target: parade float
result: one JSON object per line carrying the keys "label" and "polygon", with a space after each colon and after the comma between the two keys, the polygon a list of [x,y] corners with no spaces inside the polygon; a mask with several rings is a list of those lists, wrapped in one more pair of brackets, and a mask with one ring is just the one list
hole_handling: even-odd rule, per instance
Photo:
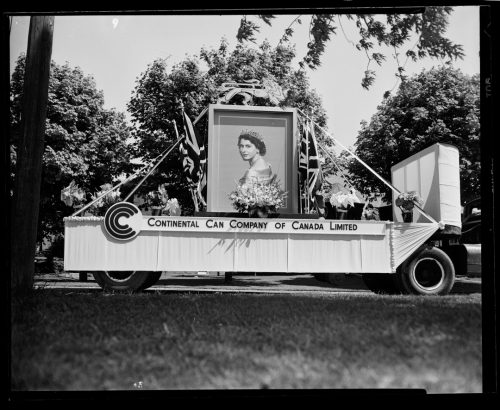
{"label": "parade float", "polygon": [[[376,292],[424,294],[447,294],[453,286],[455,275],[454,263],[446,253],[461,229],[458,150],[450,145],[436,144],[392,167],[392,183],[386,180],[299,109],[230,104],[231,96],[238,93],[251,96],[259,92],[269,96],[264,86],[230,84],[224,99],[208,106],[192,124],[187,117],[182,135],[154,163],[145,165],[138,172],[114,186],[109,186],[90,203],[78,209],[72,216],[65,218],[64,270],[93,273],[97,283],[105,289],[136,291],[155,285],[163,272],[273,272],[280,275],[295,274],[349,273],[360,274],[369,288]],[[313,136],[320,131],[335,144],[348,152],[394,192],[393,220],[361,219],[346,219],[339,206],[335,215],[325,215],[314,196],[319,168],[309,167],[321,148]],[[184,167],[206,183],[206,197],[197,189],[192,192],[196,204],[204,204],[191,215],[175,213],[145,215],[130,199],[137,188],[178,145],[186,154]],[[141,173],[145,175],[124,200],[112,204],[103,215],[86,215],[84,211]],[[256,195],[257,178],[254,186],[248,182],[252,164],[245,147],[251,136],[256,146],[262,146],[259,159],[267,164],[253,173],[259,175],[270,170],[266,194]],[[208,135],[200,140],[194,128],[203,115],[208,116]],[[349,207],[349,193],[342,193],[331,198]],[[277,202],[265,203],[265,195],[273,195]],[[262,214],[253,212],[258,204],[267,211]],[[189,149],[199,157],[194,160],[188,154]],[[271,181],[277,186],[270,192]]]}

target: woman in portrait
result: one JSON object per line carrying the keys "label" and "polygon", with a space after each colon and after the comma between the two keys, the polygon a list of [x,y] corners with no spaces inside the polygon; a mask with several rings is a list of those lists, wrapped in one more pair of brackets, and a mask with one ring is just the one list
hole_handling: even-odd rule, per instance
{"label": "woman in portrait", "polygon": [[263,157],[266,153],[266,146],[261,135],[258,132],[250,130],[245,130],[239,135],[238,142],[238,147],[242,159],[248,162],[249,167],[242,178],[239,180],[240,184],[245,184],[251,182],[270,182],[273,176],[271,166]]}

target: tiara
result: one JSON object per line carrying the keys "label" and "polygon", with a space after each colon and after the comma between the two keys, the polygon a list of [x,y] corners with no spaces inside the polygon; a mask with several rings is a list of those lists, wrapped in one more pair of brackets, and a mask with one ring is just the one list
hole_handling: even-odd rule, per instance
{"label": "tiara", "polygon": [[262,137],[258,132],[251,130],[243,130],[240,135],[240,136],[247,135],[257,138],[259,141],[264,142],[263,138]]}

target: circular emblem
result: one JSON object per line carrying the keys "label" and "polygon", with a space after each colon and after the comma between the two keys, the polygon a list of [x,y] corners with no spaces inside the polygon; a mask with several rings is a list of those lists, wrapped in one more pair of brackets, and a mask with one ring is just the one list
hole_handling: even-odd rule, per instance
{"label": "circular emblem", "polygon": [[104,226],[107,233],[116,240],[129,240],[137,236],[141,229],[142,221],[142,214],[136,206],[128,202],[120,202],[112,205],[105,213]]}

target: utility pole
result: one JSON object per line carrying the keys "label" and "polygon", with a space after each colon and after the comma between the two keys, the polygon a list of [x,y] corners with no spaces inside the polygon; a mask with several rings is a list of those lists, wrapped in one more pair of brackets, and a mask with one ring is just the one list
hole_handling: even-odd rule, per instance
{"label": "utility pole", "polygon": [[11,207],[11,219],[10,223],[11,241],[11,289],[17,292],[27,291],[33,287],[34,266],[38,221],[43,153],[48,92],[54,21],[54,16],[32,16],[30,21],[24,83],[22,122],[20,139],[17,148],[17,159],[14,192]]}

